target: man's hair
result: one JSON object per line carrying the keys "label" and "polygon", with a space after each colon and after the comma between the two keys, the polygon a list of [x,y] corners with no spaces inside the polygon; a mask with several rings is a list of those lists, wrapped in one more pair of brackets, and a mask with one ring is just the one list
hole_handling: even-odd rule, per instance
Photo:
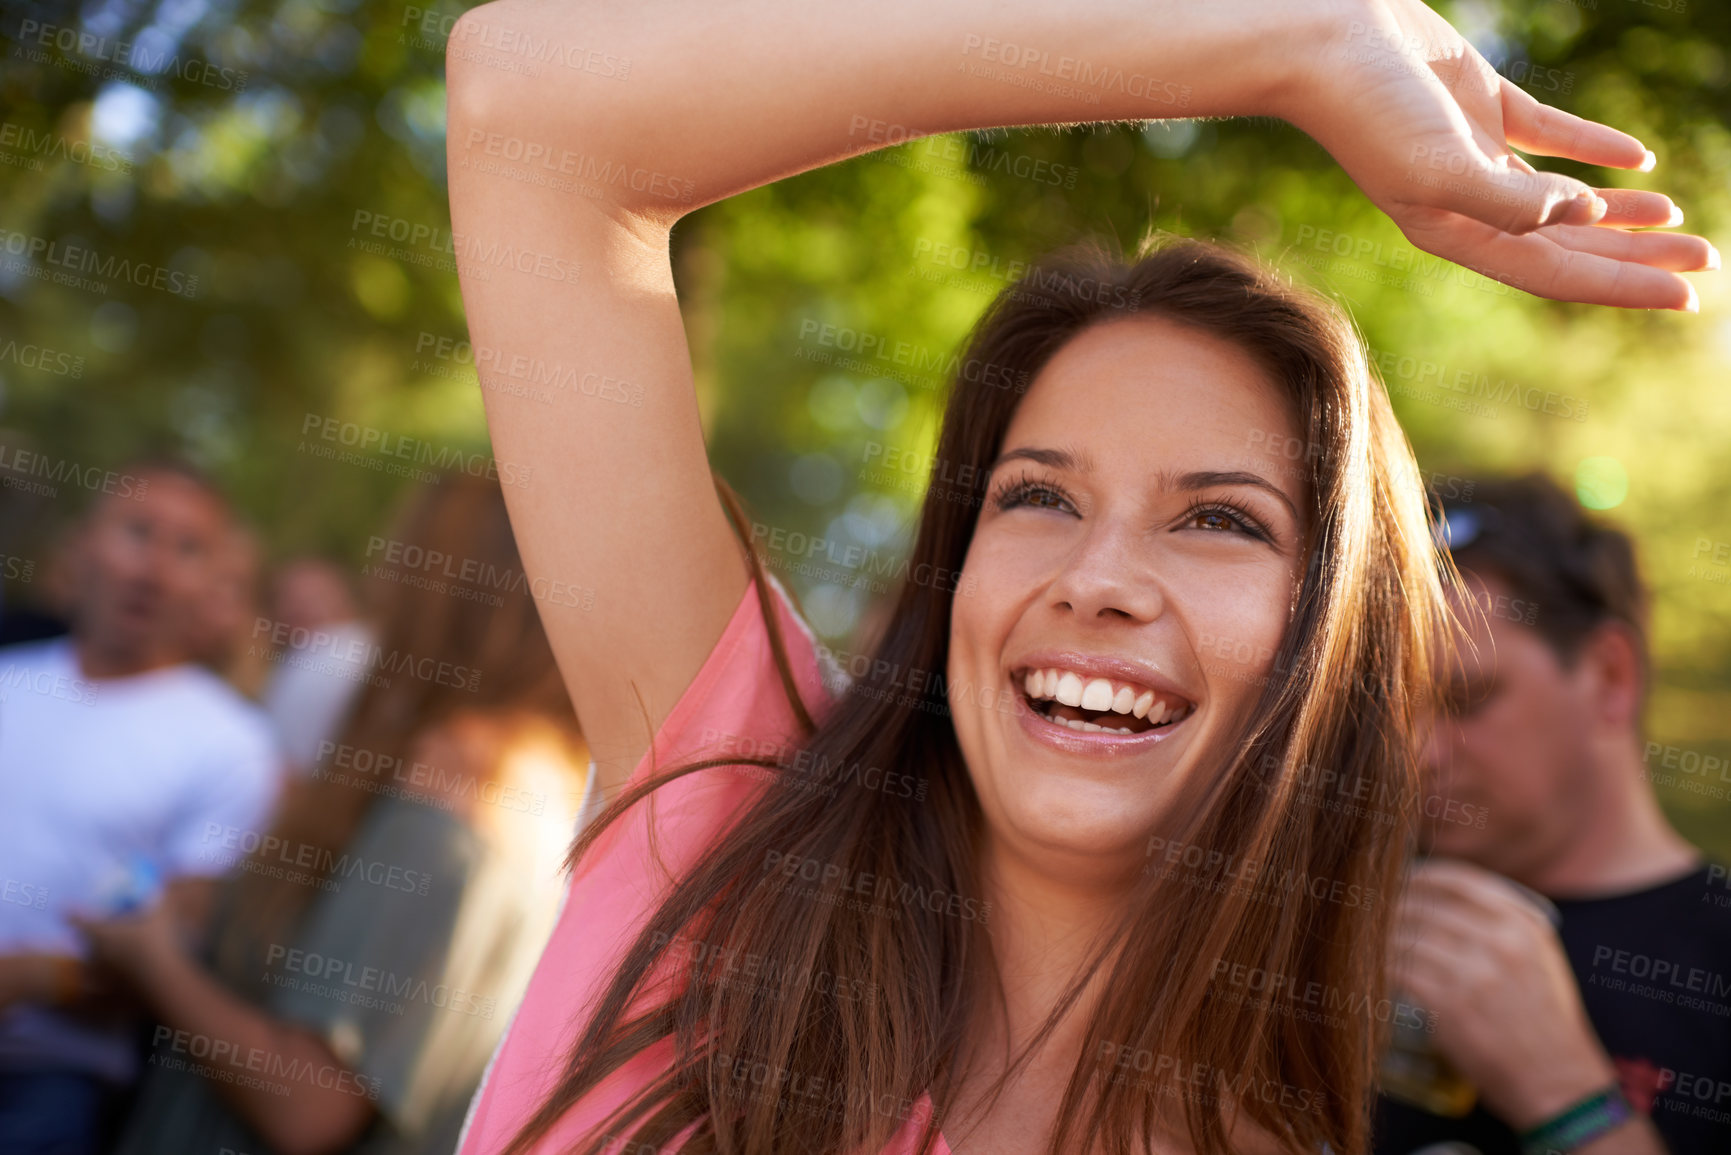
{"label": "man's hair", "polygon": [[1642,582],[1634,543],[1624,532],[1590,515],[1574,497],[1546,475],[1536,474],[1478,482],[1470,500],[1443,502],[1440,535],[1462,573],[1495,580],[1534,609],[1530,623],[1565,663],[1574,660],[1584,639],[1609,620],[1621,621],[1632,631],[1643,669],[1647,666],[1648,591]]}
{"label": "man's hair", "polygon": [[[226,519],[233,520],[234,511],[228,494],[210,473],[186,459],[171,453],[146,453],[127,459],[114,472],[121,476],[140,479],[170,477],[194,486],[211,499],[220,509]],[[102,503],[100,495],[86,507],[86,516],[93,514]]]}

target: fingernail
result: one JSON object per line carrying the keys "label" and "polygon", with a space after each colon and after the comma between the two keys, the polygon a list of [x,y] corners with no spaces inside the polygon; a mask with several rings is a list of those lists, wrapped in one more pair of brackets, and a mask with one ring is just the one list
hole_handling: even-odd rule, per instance
{"label": "fingernail", "polygon": [[1643,160],[1636,170],[1642,172],[1652,172],[1656,165],[1656,154],[1651,150],[1645,150]]}
{"label": "fingernail", "polygon": [[1673,204],[1665,227],[1674,227],[1682,224],[1684,220],[1684,214],[1680,207]]}
{"label": "fingernail", "polygon": [[1699,301],[1697,292],[1693,284],[1687,285],[1688,295],[1683,311],[1699,314]]}
{"label": "fingernail", "polygon": [[1709,245],[1707,260],[1703,268],[1710,271],[1720,269],[1721,265],[1721,261],[1720,254],[1716,247]]}

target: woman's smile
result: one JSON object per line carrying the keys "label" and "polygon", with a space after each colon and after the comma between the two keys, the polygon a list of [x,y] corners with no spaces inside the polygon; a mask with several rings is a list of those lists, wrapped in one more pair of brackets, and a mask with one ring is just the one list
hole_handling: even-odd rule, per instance
{"label": "woman's smile", "polygon": [[1132,658],[1084,653],[1067,649],[1041,651],[1020,659],[1009,673],[1019,725],[1031,739],[1065,753],[1112,757],[1135,755],[1171,737],[1198,709],[1195,692],[1185,693],[1149,664]]}

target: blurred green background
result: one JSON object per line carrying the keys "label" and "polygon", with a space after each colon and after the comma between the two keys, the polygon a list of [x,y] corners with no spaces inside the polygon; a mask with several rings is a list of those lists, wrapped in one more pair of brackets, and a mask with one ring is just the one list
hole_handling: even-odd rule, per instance
{"label": "blurred green background", "polygon": [[[1731,747],[1731,296],[1720,277],[1700,277],[1701,317],[1627,313],[1541,301],[1416,253],[1308,138],[1278,121],[1183,122],[931,138],[783,182],[695,213],[677,228],[676,264],[716,463],[768,524],[890,553],[906,547],[943,386],[922,368],[949,353],[993,294],[1036,254],[1090,235],[1131,243],[1149,229],[1231,239],[1344,302],[1362,329],[1435,490],[1458,493],[1490,473],[1544,467],[1638,536],[1656,601],[1657,680],[1648,724],[1653,741],[1724,760]],[[435,455],[487,448],[450,247],[444,172],[443,38],[459,9],[344,0],[156,0],[152,2],[8,6],[0,27],[0,482],[20,449],[66,468],[112,467],[141,448],[174,447],[217,473],[279,557],[315,550],[356,562],[408,483],[376,466],[329,460],[308,451],[329,418],[428,443]],[[1731,6],[1694,0],[1513,0],[1440,6],[1500,71],[1541,99],[1637,133],[1660,157],[1653,175],[1573,171],[1595,182],[1663,189],[1687,209],[1690,227],[1731,249]],[[38,496],[0,487],[0,554],[38,560],[87,492],[75,482]],[[1673,773],[1659,792],[1685,835],[1731,858],[1731,776]],[[821,632],[843,644],[866,610],[877,579],[832,567],[829,574],[789,575]],[[862,335],[915,349],[911,365],[847,350]],[[33,587],[11,566],[7,598],[29,600]],[[70,261],[82,271],[67,284],[44,278]]]}

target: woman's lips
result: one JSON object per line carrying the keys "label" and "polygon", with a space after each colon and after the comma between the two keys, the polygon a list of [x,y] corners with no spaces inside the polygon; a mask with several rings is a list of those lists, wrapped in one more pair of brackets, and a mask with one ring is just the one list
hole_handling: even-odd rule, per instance
{"label": "woman's lips", "polygon": [[1127,757],[1149,750],[1171,737],[1185,726],[1195,711],[1192,707],[1177,721],[1138,732],[1127,733],[1104,729],[1093,731],[1080,731],[1045,716],[1029,701],[1025,689],[1016,693],[1018,721],[1024,731],[1035,741],[1065,753],[1099,757]]}

